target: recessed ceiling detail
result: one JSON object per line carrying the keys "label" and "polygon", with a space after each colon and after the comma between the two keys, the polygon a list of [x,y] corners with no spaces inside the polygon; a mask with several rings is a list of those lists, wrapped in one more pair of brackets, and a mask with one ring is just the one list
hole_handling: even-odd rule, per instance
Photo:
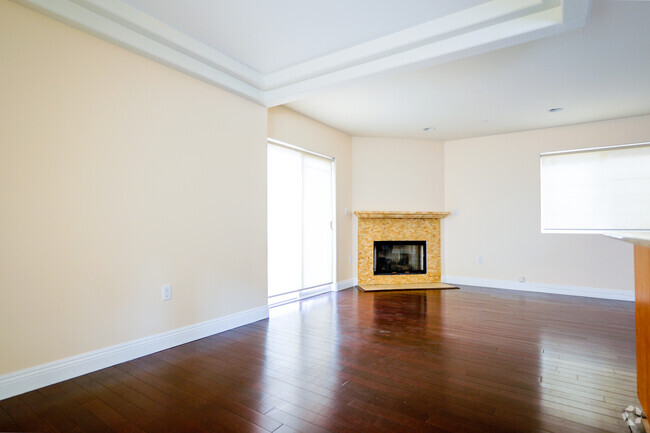
{"label": "recessed ceiling detail", "polygon": [[336,52],[485,3],[491,0],[407,0],[398,6],[396,0],[311,1],[299,0],[248,0],[242,1],[220,0],[121,0],[126,3],[192,38],[218,50],[230,57],[265,75]]}
{"label": "recessed ceiling detail", "polygon": [[[650,114],[650,56],[640,53],[650,53],[650,2],[594,0],[591,6],[588,26],[576,30],[420,69],[368,77],[356,83],[306,97],[288,104],[288,108],[353,136],[434,140],[444,141],[577,124]],[[423,127],[431,125],[438,128],[435,132],[423,132]],[[549,109],[563,107],[561,112],[549,113]]]}
{"label": "recessed ceiling detail", "polygon": [[[268,54],[261,63],[255,64],[251,52],[257,44],[251,42],[220,45],[219,40],[226,41],[239,35],[242,27],[251,34],[257,32],[257,38],[265,38],[263,22],[264,15],[257,13],[247,16],[243,13],[228,17],[228,7],[234,7],[231,0],[195,0],[187,3],[168,0],[13,0],[25,5],[118,45],[267,106],[274,106],[294,101],[326,89],[332,89],[370,76],[414,70],[546,37],[584,26],[589,14],[590,0],[430,0],[413,2],[419,8],[409,15],[402,12],[404,6],[392,0],[375,0],[370,3],[377,18],[366,21],[368,1],[333,0],[327,3],[329,8],[346,12],[345,20],[333,13],[324,21],[314,21],[315,31],[301,30],[311,41],[308,47],[300,45],[300,33],[296,34],[294,43],[283,41],[291,39],[267,39],[280,41],[263,47]],[[254,0],[254,4],[267,5],[263,12],[277,20],[298,7],[295,0],[275,0],[271,9],[267,0]],[[226,30],[217,34],[208,31],[212,21],[204,19],[207,11],[221,18]],[[329,42],[321,33],[329,28],[332,34],[330,44],[322,47],[313,41]],[[348,30],[357,22],[360,27],[357,31],[337,32],[340,23],[346,23]],[[399,7],[392,21],[390,10]]]}

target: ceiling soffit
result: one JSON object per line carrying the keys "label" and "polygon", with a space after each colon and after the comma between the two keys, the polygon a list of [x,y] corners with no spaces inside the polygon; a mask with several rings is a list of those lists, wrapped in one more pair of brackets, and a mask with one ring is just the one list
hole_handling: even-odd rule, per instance
{"label": "ceiling soffit", "polygon": [[266,106],[273,106],[291,102],[325,89],[377,74],[402,71],[425,67],[553,35],[584,26],[588,20],[590,0],[492,0],[406,29],[265,75],[205,44],[194,39],[118,0],[12,0],[130,50]]}

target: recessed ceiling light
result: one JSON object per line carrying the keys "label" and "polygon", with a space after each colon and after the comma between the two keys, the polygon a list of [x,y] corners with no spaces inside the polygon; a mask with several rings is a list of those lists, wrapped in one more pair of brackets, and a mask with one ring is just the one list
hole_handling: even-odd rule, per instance
{"label": "recessed ceiling light", "polygon": [[561,107],[554,107],[556,108],[552,108],[548,110],[549,112],[554,113],[552,112],[557,112],[563,110],[563,108]]}
{"label": "recessed ceiling light", "polygon": [[423,128],[423,131],[426,132],[430,132],[436,130],[436,128],[434,127],[427,127]]}

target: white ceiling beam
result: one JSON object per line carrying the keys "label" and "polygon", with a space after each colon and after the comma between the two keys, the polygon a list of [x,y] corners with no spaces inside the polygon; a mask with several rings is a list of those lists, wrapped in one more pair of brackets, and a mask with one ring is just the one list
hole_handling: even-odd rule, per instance
{"label": "white ceiling beam", "polygon": [[127,49],[264,105],[272,106],[294,101],[312,93],[371,75],[428,66],[532,40],[584,26],[588,17],[590,0],[495,0],[307,62],[287,68],[265,76],[232,58],[156,20],[119,0],[13,0]]}
{"label": "white ceiling beam", "polygon": [[584,25],[586,20],[575,19],[566,23],[562,21],[563,8],[559,6],[553,8],[496,24],[463,33],[428,44],[370,61],[324,74],[265,92],[265,105],[270,106],[282,105],[314,94],[319,91],[333,88],[339,84],[385,73],[422,68],[526,42],[564,32]]}
{"label": "white ceiling beam", "polygon": [[543,2],[539,0],[495,0],[470,8],[391,34],[327,55],[267,75],[264,80],[264,90],[273,90],[313,78],[328,72],[340,70],[390,56],[396,53],[434,42],[475,28],[497,20],[512,19],[513,16],[520,16],[542,6]]}

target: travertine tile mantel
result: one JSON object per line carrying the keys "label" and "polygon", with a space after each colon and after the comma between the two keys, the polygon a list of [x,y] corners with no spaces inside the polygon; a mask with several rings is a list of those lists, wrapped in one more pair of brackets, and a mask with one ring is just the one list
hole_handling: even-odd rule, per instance
{"label": "travertine tile mantel", "polygon": [[[367,285],[382,284],[410,284],[439,283],[441,279],[440,238],[440,231],[441,219],[447,216],[449,212],[429,212],[389,211],[354,211],[358,217],[358,283]],[[410,240],[426,241],[426,256],[427,270],[425,274],[374,275],[374,241],[408,241]]]}
{"label": "travertine tile mantel", "polygon": [[413,212],[403,211],[354,211],[354,213],[359,218],[418,218],[423,219],[425,218],[430,219],[432,218],[441,219],[449,215],[451,212],[440,212],[418,211]]}

